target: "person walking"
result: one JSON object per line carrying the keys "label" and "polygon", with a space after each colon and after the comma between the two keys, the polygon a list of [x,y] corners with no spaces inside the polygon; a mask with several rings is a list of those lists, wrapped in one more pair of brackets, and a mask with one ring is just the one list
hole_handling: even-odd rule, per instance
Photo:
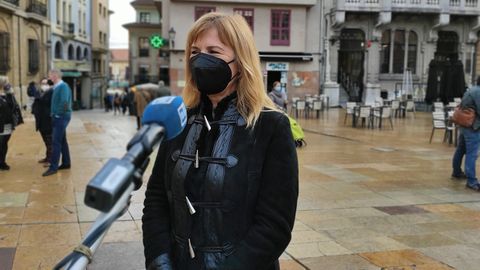
{"label": "person walking", "polygon": [[[476,176],[476,161],[478,157],[478,152],[480,144],[480,117],[479,119],[480,111],[480,75],[477,79],[477,85],[471,88],[469,91],[465,92],[464,96],[460,105],[463,108],[472,108],[476,111],[476,116],[472,127],[460,127],[460,132],[457,147],[453,157],[452,164],[453,169],[452,178],[457,179],[467,179],[466,187],[475,191],[480,192],[480,184]],[[465,160],[464,165],[465,169],[464,173],[461,169],[462,160],[465,155]]]}
{"label": "person walking", "polygon": [[[53,91],[47,79],[43,79],[41,82],[38,97],[36,97],[32,107],[32,112],[33,110],[35,116],[36,130],[39,131],[44,142],[46,149],[45,153],[45,157],[39,160],[39,163],[44,163],[46,167],[49,166],[52,153],[52,129],[51,106],[51,102]],[[52,81],[49,82],[53,85]]]}
{"label": "person walking", "polygon": [[[70,169],[71,163],[68,143],[67,140],[66,129],[71,119],[72,105],[72,93],[70,88],[62,79],[62,73],[58,70],[51,70],[49,73],[49,78],[54,83],[51,104],[52,130],[52,154],[49,168],[41,176],[48,176],[57,173],[57,170]],[[60,155],[62,159],[62,163],[59,167]]]}
{"label": "person walking", "polygon": [[188,34],[185,53],[185,85],[183,96],[188,112],[188,124],[179,136],[161,145],[147,188],[142,220],[143,241],[147,270],[177,269],[188,270],[201,269],[251,269],[274,270],[280,269],[278,259],[289,243],[295,219],[298,191],[298,164],[295,145],[287,116],[275,107],[264,89],[259,57],[250,28],[242,16],[217,13],[208,13],[197,20]]}
{"label": "person walking", "polygon": [[11,86],[8,82],[8,78],[5,76],[0,76],[0,170],[9,170],[10,166],[6,162],[6,157],[8,150],[8,143],[14,130],[16,126],[23,123],[23,119],[21,115],[21,111],[19,106],[13,94]]}
{"label": "person walking", "polygon": [[117,93],[116,92],[113,100],[114,108],[114,115],[118,114],[117,113],[117,111],[119,115],[120,114],[120,110],[122,101],[122,97]]}

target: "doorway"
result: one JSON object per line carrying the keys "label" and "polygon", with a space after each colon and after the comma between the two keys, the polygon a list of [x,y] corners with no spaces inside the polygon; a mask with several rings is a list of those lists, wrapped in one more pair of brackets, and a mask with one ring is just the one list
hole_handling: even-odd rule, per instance
{"label": "doorway", "polygon": [[167,67],[161,67],[159,70],[159,81],[163,81],[166,86],[170,86],[170,81],[169,70],[171,70]]}
{"label": "doorway", "polygon": [[267,76],[267,91],[268,93],[272,91],[273,83],[276,81],[281,81],[281,71],[268,71]]}
{"label": "doorway", "polygon": [[364,87],[363,83],[364,75],[364,66],[365,54],[364,50],[365,42],[365,35],[363,31],[358,29],[343,29],[340,38],[340,48],[338,56],[338,74],[337,81],[347,93],[350,101],[360,102],[362,99]]}

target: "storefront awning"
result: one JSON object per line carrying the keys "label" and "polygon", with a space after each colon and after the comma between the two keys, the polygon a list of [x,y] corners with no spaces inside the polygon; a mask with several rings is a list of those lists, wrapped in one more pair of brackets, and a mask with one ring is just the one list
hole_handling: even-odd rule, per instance
{"label": "storefront awning", "polygon": [[75,71],[63,71],[62,73],[63,77],[81,77],[82,73],[81,75],[81,72]]}
{"label": "storefront awning", "polygon": [[266,61],[312,61],[314,56],[310,53],[299,53],[279,52],[259,52],[260,56],[260,59]]}

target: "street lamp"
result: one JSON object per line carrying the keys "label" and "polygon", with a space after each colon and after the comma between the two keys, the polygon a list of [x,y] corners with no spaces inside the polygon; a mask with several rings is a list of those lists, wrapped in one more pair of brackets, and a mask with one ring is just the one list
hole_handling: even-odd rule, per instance
{"label": "street lamp", "polygon": [[172,50],[175,46],[175,40],[176,32],[174,28],[172,26],[168,32],[169,38],[169,39],[171,43],[171,48]]}

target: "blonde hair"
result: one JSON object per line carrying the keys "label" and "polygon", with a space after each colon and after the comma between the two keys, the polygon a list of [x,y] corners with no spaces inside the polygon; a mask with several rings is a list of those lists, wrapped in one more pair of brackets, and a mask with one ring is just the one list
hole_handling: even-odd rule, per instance
{"label": "blonde hair", "polygon": [[219,13],[207,13],[195,22],[188,34],[186,45],[185,58],[185,72],[186,84],[182,94],[185,103],[187,107],[196,107],[200,102],[200,93],[196,87],[191,74],[189,63],[193,43],[204,33],[213,28],[217,30],[221,42],[232,48],[234,53],[236,62],[238,66],[239,76],[237,80],[237,108],[239,112],[245,119],[249,128],[254,126],[264,108],[277,111],[276,107],[272,101],[268,96],[264,88],[258,51],[255,45],[253,35],[245,19],[240,15],[231,15]]}

